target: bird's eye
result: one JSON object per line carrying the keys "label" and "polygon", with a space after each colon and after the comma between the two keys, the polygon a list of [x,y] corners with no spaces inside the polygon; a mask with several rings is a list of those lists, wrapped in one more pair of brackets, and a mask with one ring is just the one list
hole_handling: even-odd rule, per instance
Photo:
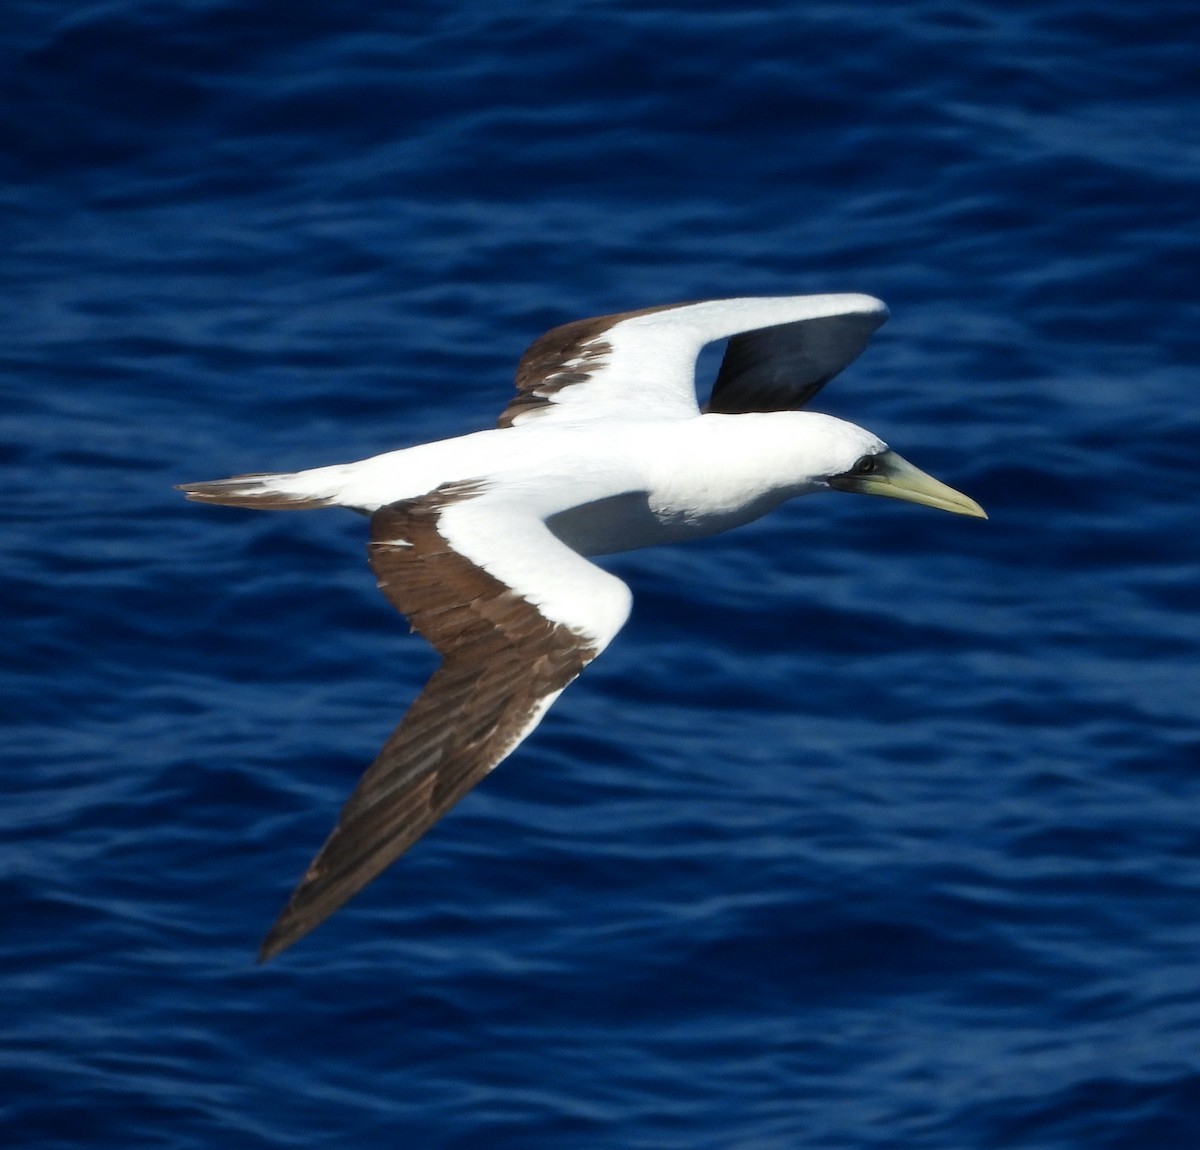
{"label": "bird's eye", "polygon": [[876,457],[872,455],[865,455],[857,461],[852,470],[852,474],[858,476],[867,475],[876,471],[878,465]]}

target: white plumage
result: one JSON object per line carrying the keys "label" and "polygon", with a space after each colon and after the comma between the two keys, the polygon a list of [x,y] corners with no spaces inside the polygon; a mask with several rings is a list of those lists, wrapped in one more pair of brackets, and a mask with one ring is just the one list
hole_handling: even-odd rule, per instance
{"label": "white plumage", "polygon": [[[522,741],[569,682],[621,630],[632,602],[628,586],[590,561],[589,556],[710,535],[755,519],[787,499],[827,488],[883,495],[981,517],[979,505],[907,464],[872,433],[847,422],[799,408],[856,356],[888,313],[881,302],[863,294],[710,300],[566,323],[534,341],[517,368],[517,393],[495,429],[388,453],[358,462],[287,474],[258,474],[183,486],[192,499],[266,509],[342,506],[372,514],[370,558],[386,595],[441,652],[445,661],[351,796],[329,841],[314,861],[263,945],[261,957],[270,957],[316,926],[412,844],[440,815]],[[695,395],[695,361],[705,343],[730,339],[712,395],[702,412]]]}

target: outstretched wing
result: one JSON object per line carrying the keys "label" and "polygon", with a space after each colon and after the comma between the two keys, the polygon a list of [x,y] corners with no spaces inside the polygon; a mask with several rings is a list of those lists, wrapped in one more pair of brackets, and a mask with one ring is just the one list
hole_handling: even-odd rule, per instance
{"label": "outstretched wing", "polygon": [[554,329],[537,339],[521,358],[516,379],[518,393],[499,418],[502,427],[534,419],[686,418],[697,414],[695,361],[703,345],[732,337],[708,410],[727,412],[783,409],[803,405],[825,382],[859,355],[871,333],[887,318],[887,307],[872,297],[853,293],[783,297],[741,298],[672,305],[576,321]]}
{"label": "outstretched wing", "polygon": [[626,585],[560,543],[538,518],[503,500],[484,498],[472,485],[452,485],[422,498],[385,507],[372,516],[369,558],[384,593],[443,657],[442,663],[350,796],[329,839],[314,859],[261,946],[260,962],[274,956],[326,919],[409,848],[444,813],[522,742],[560,693],[607,644],[627,618],[631,596]]}

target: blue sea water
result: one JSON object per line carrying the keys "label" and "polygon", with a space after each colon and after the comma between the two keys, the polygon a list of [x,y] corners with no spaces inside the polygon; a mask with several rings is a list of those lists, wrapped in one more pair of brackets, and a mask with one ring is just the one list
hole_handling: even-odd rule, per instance
{"label": "blue sea water", "polygon": [[[0,808],[0,1144],[9,1147],[311,1148],[733,1150],[832,1148],[1179,1150],[1200,1146],[1200,523],[1197,510],[1200,19],[1192,2],[759,3],[604,0],[284,4],[244,0],[9,1],[0,31],[0,449],[3,465],[4,798]],[[434,663],[374,589],[360,519],[345,513],[255,514],[185,504],[175,482],[336,462],[490,425],[509,397],[515,359],[541,330],[577,316],[708,296],[844,290],[881,295],[894,316],[818,406],[873,428],[906,456],[987,506],[986,524],[882,500],[812,497],[726,537],[612,560],[637,597],[630,625],[517,754],[360,898],[272,965],[255,967],[254,950],[359,775]]]}

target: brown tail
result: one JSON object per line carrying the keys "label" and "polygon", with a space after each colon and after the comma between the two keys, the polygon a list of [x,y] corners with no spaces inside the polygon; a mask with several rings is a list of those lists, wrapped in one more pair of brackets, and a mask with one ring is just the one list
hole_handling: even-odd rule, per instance
{"label": "brown tail", "polygon": [[179,484],[176,489],[184,491],[189,499],[199,502],[264,510],[300,510],[334,505],[335,499],[288,493],[275,487],[273,482],[287,477],[278,474],[262,473],[244,475],[213,481]]}

